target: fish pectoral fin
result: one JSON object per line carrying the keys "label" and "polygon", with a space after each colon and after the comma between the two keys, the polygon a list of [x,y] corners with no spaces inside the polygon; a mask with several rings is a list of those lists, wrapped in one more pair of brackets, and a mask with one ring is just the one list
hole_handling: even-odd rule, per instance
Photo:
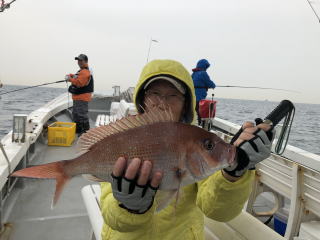
{"label": "fish pectoral fin", "polygon": [[159,190],[156,195],[155,202],[157,203],[156,212],[158,212],[160,211],[169,205],[172,199],[177,195],[178,191],[178,189],[173,189],[175,190]]}
{"label": "fish pectoral fin", "polygon": [[93,175],[89,174],[82,174],[83,177],[90,181],[97,182],[106,182],[106,180],[104,180]]}

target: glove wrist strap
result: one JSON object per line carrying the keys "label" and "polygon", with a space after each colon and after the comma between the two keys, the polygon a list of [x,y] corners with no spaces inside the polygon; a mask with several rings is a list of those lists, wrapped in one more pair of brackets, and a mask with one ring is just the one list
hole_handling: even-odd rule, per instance
{"label": "glove wrist strap", "polygon": [[154,202],[152,202],[149,207],[145,210],[144,211],[138,210],[134,210],[127,208],[124,204],[120,203],[119,206],[120,207],[127,210],[129,213],[138,214],[143,214],[145,213],[152,207],[153,203]]}

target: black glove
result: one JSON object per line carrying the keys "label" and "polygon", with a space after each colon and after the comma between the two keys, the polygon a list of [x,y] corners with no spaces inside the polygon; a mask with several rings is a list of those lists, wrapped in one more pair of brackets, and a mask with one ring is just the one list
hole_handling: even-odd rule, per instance
{"label": "black glove", "polygon": [[[223,170],[228,173],[228,174],[235,177],[239,177],[243,175],[247,169],[251,170],[255,169],[255,165],[265,159],[269,157],[271,153],[272,142],[275,135],[275,130],[271,129],[267,132],[261,129],[259,129],[252,134],[256,136],[250,140],[247,140],[241,143],[237,148],[237,158],[234,165],[228,167]],[[238,138],[240,134],[236,134],[231,141],[232,144]],[[256,120],[257,124],[262,122]]]}
{"label": "black glove", "polygon": [[119,206],[126,209],[131,213],[142,214],[148,211],[152,206],[157,189],[152,187],[148,184],[143,186],[138,185],[135,180],[130,180],[124,177],[116,177],[111,174],[113,179],[111,184],[114,198],[118,200],[121,204]]}

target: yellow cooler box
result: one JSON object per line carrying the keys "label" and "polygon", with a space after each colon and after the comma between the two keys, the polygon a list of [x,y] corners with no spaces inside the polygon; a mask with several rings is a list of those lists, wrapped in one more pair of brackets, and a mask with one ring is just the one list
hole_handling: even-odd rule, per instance
{"label": "yellow cooler box", "polygon": [[68,122],[55,122],[48,126],[48,145],[55,146],[71,146],[75,138],[76,127],[76,123]]}

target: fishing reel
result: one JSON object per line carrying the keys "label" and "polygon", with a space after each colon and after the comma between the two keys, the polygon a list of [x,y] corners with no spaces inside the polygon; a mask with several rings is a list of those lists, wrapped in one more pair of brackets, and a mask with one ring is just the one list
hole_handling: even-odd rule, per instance
{"label": "fishing reel", "polygon": [[[280,121],[284,120],[279,134],[277,134],[275,147],[274,148],[274,153],[279,154],[277,155],[282,155],[287,145],[294,117],[295,112],[295,108],[292,102],[288,100],[282,100],[279,105],[263,120],[260,118],[255,119],[256,126],[262,123],[268,124],[272,127],[271,128],[267,133],[273,129],[278,125]],[[242,132],[242,128],[239,128],[241,129],[237,132],[233,138],[234,140],[238,138]]]}
{"label": "fishing reel", "polygon": [[280,133],[276,133],[276,143],[274,148],[274,152],[279,155],[282,155],[286,147],[288,142],[295,113],[295,108],[293,104],[293,103],[288,100],[284,100],[280,102],[280,104],[265,118],[268,119],[273,118],[273,116],[275,116],[273,126],[274,127],[283,119],[284,119],[283,123],[281,127],[276,128],[276,130],[280,131]]}

